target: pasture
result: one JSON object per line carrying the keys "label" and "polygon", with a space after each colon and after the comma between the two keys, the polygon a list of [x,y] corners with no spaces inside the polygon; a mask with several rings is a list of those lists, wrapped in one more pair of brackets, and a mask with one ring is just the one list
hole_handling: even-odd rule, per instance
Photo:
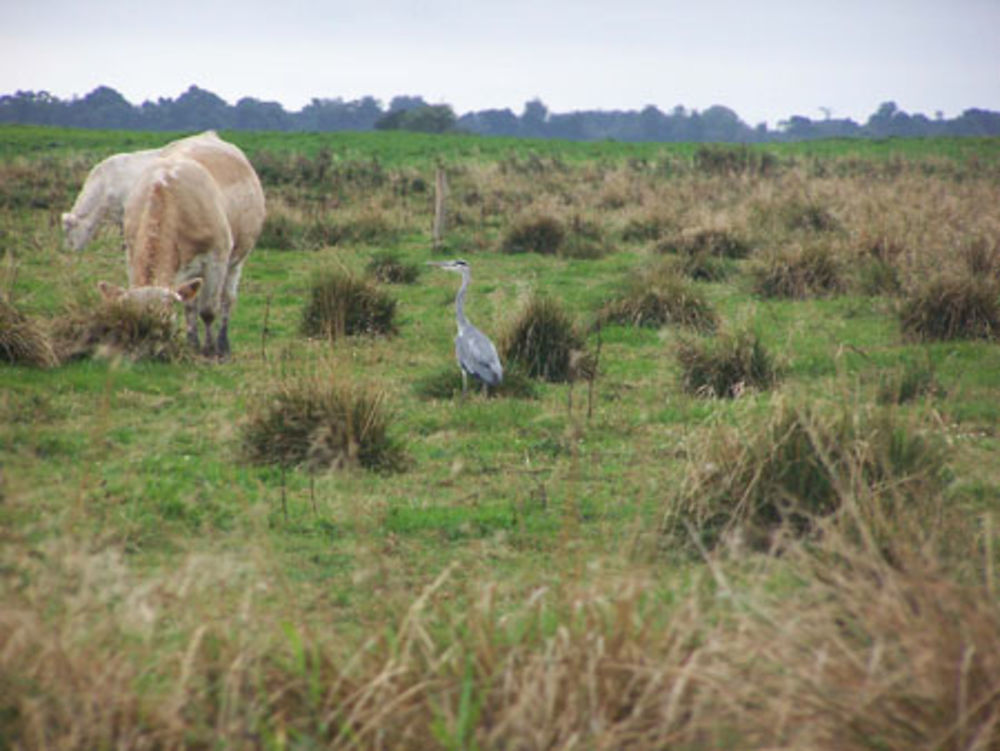
{"label": "pasture", "polygon": [[[1000,140],[837,142],[749,148],[650,144],[582,144],[412,135],[223,133],[246,152],[262,180],[269,212],[262,236],[246,263],[230,327],[232,359],[219,363],[190,354],[141,358],[105,345],[37,365],[6,362],[0,335],[0,748],[729,749],[986,749],[1000,746],[1000,428]],[[43,337],[98,306],[97,280],[126,283],[120,232],[106,226],[80,254],[63,251],[60,222],[92,164],[117,151],[160,146],[174,135],[5,127],[0,130],[0,286],[7,333],[28,321]],[[551,381],[529,376],[529,362],[504,364],[509,388],[463,397],[453,353],[455,277],[425,265],[456,256],[473,269],[465,314],[505,351],[540,296],[571,323],[577,370]],[[348,334],[344,318],[304,334],[305,313],[323,275],[363,280],[394,304],[390,334]],[[313,426],[294,406],[301,394],[350,400],[343,447],[336,426]],[[449,181],[443,249],[430,247],[437,165]],[[359,421],[371,429],[388,460],[365,464]],[[373,270],[390,262],[409,270],[410,283],[376,280]],[[303,453],[282,453],[304,420]]]}

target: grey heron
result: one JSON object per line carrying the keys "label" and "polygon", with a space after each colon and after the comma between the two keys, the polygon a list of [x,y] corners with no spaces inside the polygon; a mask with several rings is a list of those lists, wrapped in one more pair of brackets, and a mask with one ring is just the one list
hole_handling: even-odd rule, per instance
{"label": "grey heron", "polygon": [[461,273],[462,282],[455,299],[455,312],[458,332],[455,338],[455,353],[461,370],[463,381],[463,394],[468,390],[468,376],[472,375],[484,384],[484,392],[487,386],[498,386],[502,380],[503,370],[495,346],[489,338],[468,321],[464,313],[464,300],[470,281],[470,268],[467,262],[460,259],[448,261],[431,261],[427,263],[445,270]]}

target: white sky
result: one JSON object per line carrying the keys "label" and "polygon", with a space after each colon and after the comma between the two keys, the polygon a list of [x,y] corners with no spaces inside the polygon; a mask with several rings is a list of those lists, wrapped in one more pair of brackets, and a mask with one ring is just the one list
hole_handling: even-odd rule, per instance
{"label": "white sky", "polygon": [[971,107],[1000,111],[1000,0],[692,0],[682,3],[665,0],[332,0],[177,0],[156,3],[128,0],[0,0],[0,94],[42,89],[62,98],[82,96],[102,84],[118,90],[132,103],[178,96],[193,83],[233,104],[243,96],[278,102],[295,112],[314,98],[375,96],[386,105],[396,94],[421,95],[430,103],[450,103],[457,112],[508,107],[520,115],[525,102],[538,96],[553,112],[587,109],[640,109],[651,103],[667,113],[677,105],[701,111],[716,103],[730,107],[750,126],[766,120],[771,125],[794,114],[822,119],[821,106],[863,124],[882,102],[893,101],[906,112],[952,117]]}

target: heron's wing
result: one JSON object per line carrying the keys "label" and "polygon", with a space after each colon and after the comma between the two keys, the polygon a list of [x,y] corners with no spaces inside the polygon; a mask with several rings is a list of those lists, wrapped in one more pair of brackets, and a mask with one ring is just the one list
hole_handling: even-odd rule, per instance
{"label": "heron's wing", "polygon": [[460,366],[469,373],[490,385],[496,386],[502,381],[503,370],[495,347],[488,337],[477,329],[469,326],[456,337],[456,353]]}

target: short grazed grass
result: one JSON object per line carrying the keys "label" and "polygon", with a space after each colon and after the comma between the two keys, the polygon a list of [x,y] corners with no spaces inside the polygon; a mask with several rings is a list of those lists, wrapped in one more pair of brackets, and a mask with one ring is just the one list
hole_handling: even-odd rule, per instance
{"label": "short grazed grass", "polygon": [[[222,364],[191,356],[172,362],[116,357],[0,364],[0,748],[655,748],[980,749],[1000,744],[1000,621],[996,577],[1000,546],[1000,347],[995,338],[942,338],[908,330],[905,294],[990,264],[990,234],[1000,220],[998,142],[844,143],[719,153],[682,145],[568,144],[390,134],[231,134],[259,166],[275,224],[247,262],[230,330],[234,357]],[[58,219],[94,159],[118,149],[152,146],[167,135],[19,130],[0,150],[0,296],[42,336],[65,314],[97,307],[96,281],[125,282],[119,235],[110,227],[78,256],[61,251]],[[570,380],[534,378],[507,362],[508,384],[494,393],[462,395],[453,349],[455,278],[427,273],[383,288],[394,303],[392,336],[303,336],[301,326],[318,275],[332,268],[370,284],[373,258],[410,270],[458,254],[474,267],[465,313],[500,346],[532,300],[549,299],[575,325]],[[664,262],[663,251],[725,261],[725,274],[694,275],[678,284],[720,324],[698,334],[668,315],[653,328],[597,319],[635,273]],[[504,236],[516,219],[553,210],[600,238],[601,253],[503,253]],[[712,399],[684,390],[687,350],[708,371],[737,372],[738,399]],[[449,169],[449,228],[443,250],[431,251],[433,171],[440,158]],[[374,434],[392,449],[392,471],[368,471],[357,458],[364,440]],[[890,286],[853,273],[874,257]],[[963,311],[961,286],[949,286],[945,309]],[[763,363],[771,377],[756,385],[741,374]],[[763,268],[779,293],[760,287]],[[334,237],[314,227],[351,228]]]}

